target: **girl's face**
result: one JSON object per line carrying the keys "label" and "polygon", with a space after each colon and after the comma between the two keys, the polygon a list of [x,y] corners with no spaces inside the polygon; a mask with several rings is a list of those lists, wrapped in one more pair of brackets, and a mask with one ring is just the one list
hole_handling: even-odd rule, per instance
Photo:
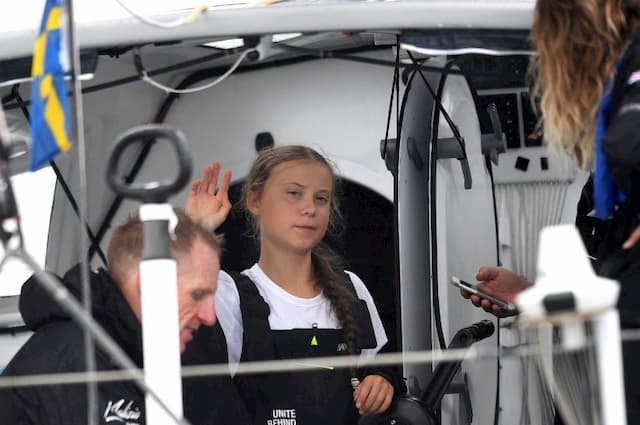
{"label": "girl's face", "polygon": [[310,160],[296,160],[282,163],[275,167],[266,181],[261,193],[249,192],[247,199],[247,208],[257,218],[260,228],[261,244],[263,248],[272,248],[301,253],[310,252],[322,239],[326,232],[329,222],[333,185],[333,178],[329,169],[323,164]]}

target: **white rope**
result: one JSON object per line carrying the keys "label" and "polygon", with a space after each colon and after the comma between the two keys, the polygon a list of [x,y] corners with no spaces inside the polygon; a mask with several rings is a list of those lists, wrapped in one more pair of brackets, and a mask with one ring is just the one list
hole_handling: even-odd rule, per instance
{"label": "white rope", "polygon": [[133,17],[143,24],[162,29],[170,29],[194,22],[198,16],[208,9],[209,5],[203,3],[195,7],[188,15],[169,22],[162,22],[147,18],[134,11],[121,0],[114,0]]}
{"label": "white rope", "polygon": [[[495,359],[499,351],[504,358],[540,356],[540,347],[537,343],[515,348],[503,349],[492,346],[473,346],[468,349],[442,350],[428,350],[400,353],[382,353],[371,359],[367,359],[366,366],[385,366],[406,364],[478,360],[489,361]],[[239,364],[236,374],[249,374],[304,371],[311,369],[332,369],[362,366],[360,355],[340,356],[247,362]],[[132,369],[108,371],[99,371],[93,374],[82,372],[12,376],[0,376],[0,388],[45,385],[76,384],[94,380],[98,382],[123,381],[135,379],[132,375],[137,375],[143,371],[133,367]],[[182,367],[182,377],[216,376],[229,375],[229,368],[227,363]],[[552,352],[557,353],[565,353],[566,349],[554,345]],[[594,345],[588,341],[587,347]],[[639,333],[634,337],[640,337]]]}
{"label": "white rope", "polygon": [[[223,74],[209,83],[198,87],[185,89],[174,89],[164,85],[152,79],[143,67],[138,70],[143,81],[168,93],[185,94],[194,93],[208,89],[220,83],[233,73],[240,64],[253,49],[249,49],[241,53],[241,54],[230,68]],[[137,50],[136,54],[140,55],[138,48]]]}
{"label": "white rope", "polygon": [[171,29],[192,23],[201,15],[209,9],[217,8],[236,7],[252,7],[267,6],[284,0],[254,0],[250,1],[232,0],[223,0],[206,3],[201,3],[194,7],[186,16],[178,18],[172,21],[163,22],[148,18],[135,11],[122,0],[115,0],[122,8],[134,18],[145,25],[161,29]]}

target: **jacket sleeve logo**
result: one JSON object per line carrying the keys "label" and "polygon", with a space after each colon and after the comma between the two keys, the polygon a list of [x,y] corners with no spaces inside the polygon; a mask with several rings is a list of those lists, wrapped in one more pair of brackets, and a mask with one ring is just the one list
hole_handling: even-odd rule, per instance
{"label": "jacket sleeve logo", "polygon": [[112,422],[122,423],[126,425],[140,425],[139,420],[141,416],[140,408],[134,407],[134,402],[121,399],[115,402],[109,401],[104,412],[104,418],[107,423]]}

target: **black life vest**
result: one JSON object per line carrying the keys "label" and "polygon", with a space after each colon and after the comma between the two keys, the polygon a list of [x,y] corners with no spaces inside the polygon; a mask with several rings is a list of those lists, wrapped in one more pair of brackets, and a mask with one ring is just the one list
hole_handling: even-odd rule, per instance
{"label": "black life vest", "polygon": [[[236,375],[235,380],[252,416],[254,425],[319,425],[332,424],[339,425],[356,424],[359,416],[353,402],[352,369],[336,369],[321,365],[306,371],[261,374],[257,375]],[[244,332],[241,361],[262,361],[280,359],[323,357],[348,354],[342,329],[315,329],[271,330],[268,319],[271,310],[249,277],[235,274],[234,279],[238,288]],[[347,275],[346,282],[354,298],[352,304],[352,313],[357,329],[356,355],[363,349],[375,348],[377,344],[368,308],[365,301],[358,298],[352,283]]]}

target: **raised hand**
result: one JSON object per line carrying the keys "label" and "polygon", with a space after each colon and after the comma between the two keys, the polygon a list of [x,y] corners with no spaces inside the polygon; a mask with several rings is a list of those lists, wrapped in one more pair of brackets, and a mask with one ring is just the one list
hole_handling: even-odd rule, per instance
{"label": "raised hand", "polygon": [[226,219],[231,209],[231,204],[229,200],[228,194],[231,178],[231,171],[228,170],[224,172],[220,186],[217,187],[221,167],[219,162],[214,162],[213,164],[205,167],[203,173],[202,178],[194,181],[191,186],[191,190],[185,206],[185,211],[190,218],[197,222],[209,231],[213,231],[219,227]]}

